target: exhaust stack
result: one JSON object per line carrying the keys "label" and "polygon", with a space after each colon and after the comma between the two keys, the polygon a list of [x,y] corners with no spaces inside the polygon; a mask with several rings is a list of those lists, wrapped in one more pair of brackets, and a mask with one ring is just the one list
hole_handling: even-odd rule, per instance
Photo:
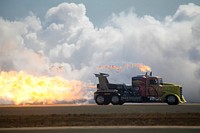
{"label": "exhaust stack", "polygon": [[152,76],[152,70],[150,73],[150,76]]}

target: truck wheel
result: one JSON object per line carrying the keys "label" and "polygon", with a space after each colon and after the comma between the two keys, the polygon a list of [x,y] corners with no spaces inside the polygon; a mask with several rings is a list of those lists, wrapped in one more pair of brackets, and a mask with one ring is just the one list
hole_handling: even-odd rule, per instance
{"label": "truck wheel", "polygon": [[167,97],[166,101],[168,105],[177,105],[178,104],[178,100],[176,96],[172,95],[171,95],[167,96]]}
{"label": "truck wheel", "polygon": [[105,99],[103,95],[97,95],[95,99],[95,102],[99,105],[103,105],[105,101]]}
{"label": "truck wheel", "polygon": [[111,103],[114,105],[118,105],[120,102],[120,97],[117,95],[113,95],[111,99]]}
{"label": "truck wheel", "polygon": [[95,100],[95,102],[99,105],[108,105],[110,102],[110,100],[106,97],[102,95],[98,95]]}

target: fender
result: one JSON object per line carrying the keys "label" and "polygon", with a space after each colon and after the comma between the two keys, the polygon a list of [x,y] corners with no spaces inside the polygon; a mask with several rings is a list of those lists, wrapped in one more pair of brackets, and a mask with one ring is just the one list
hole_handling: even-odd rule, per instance
{"label": "fender", "polygon": [[[172,95],[175,96],[178,100],[179,103],[185,103],[186,101],[183,95],[181,99],[179,95],[169,92],[166,93],[163,96],[161,96],[161,98],[163,102],[166,102],[166,98],[167,96]],[[182,99],[182,100],[181,100]]]}

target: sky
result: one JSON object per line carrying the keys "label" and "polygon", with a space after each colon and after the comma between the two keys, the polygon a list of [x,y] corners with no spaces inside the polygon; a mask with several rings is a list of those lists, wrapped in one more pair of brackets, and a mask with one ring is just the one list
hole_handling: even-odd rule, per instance
{"label": "sky", "polygon": [[23,18],[27,16],[32,12],[37,15],[40,19],[44,20],[45,14],[48,9],[61,3],[64,2],[72,3],[72,2],[77,4],[82,3],[85,5],[87,12],[86,10],[86,14],[90,19],[90,20],[94,25],[98,27],[104,25],[104,24],[110,16],[111,17],[112,13],[116,13],[117,14],[121,12],[122,11],[128,10],[131,8],[139,15],[141,16],[146,15],[150,15],[155,17],[156,18],[161,20],[165,18],[165,16],[173,14],[175,12],[179,5],[183,4],[194,3],[198,5],[200,5],[200,1],[198,0],[124,0],[126,1],[118,0],[48,0],[50,1],[44,0],[33,0],[35,1],[27,0],[1,0],[0,3],[0,16],[6,19],[13,20],[19,19]]}
{"label": "sky", "polygon": [[87,0],[67,1],[56,0],[46,1],[37,0],[33,1],[21,0],[0,0],[0,71],[22,71],[42,75],[63,77],[67,80],[79,80],[85,82],[98,83],[93,74],[100,71],[107,72],[110,74],[111,82],[131,84],[131,77],[141,73],[137,68],[125,69],[121,72],[113,70],[96,70],[98,66],[110,65],[123,66],[127,64],[132,65],[139,63],[150,66],[154,74],[163,77],[164,81],[183,85],[183,93],[188,101],[193,102],[200,102],[200,37],[200,2],[197,0],[150,0],[152,1],[140,0],[136,1],[130,0]]}

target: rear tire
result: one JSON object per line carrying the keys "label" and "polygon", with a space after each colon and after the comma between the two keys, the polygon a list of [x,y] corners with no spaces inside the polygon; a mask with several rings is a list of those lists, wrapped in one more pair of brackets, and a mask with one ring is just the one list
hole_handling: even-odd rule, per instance
{"label": "rear tire", "polygon": [[168,105],[177,105],[178,104],[178,100],[176,96],[172,95],[168,95],[170,96],[167,96],[166,101]]}
{"label": "rear tire", "polygon": [[103,95],[97,95],[95,99],[95,102],[99,105],[103,105],[105,101],[105,99]]}
{"label": "rear tire", "polygon": [[114,105],[119,105],[120,103],[120,97],[117,95],[113,95],[111,98],[111,103]]}
{"label": "rear tire", "polygon": [[108,105],[110,102],[110,100],[106,97],[103,95],[97,95],[95,101],[98,105]]}

